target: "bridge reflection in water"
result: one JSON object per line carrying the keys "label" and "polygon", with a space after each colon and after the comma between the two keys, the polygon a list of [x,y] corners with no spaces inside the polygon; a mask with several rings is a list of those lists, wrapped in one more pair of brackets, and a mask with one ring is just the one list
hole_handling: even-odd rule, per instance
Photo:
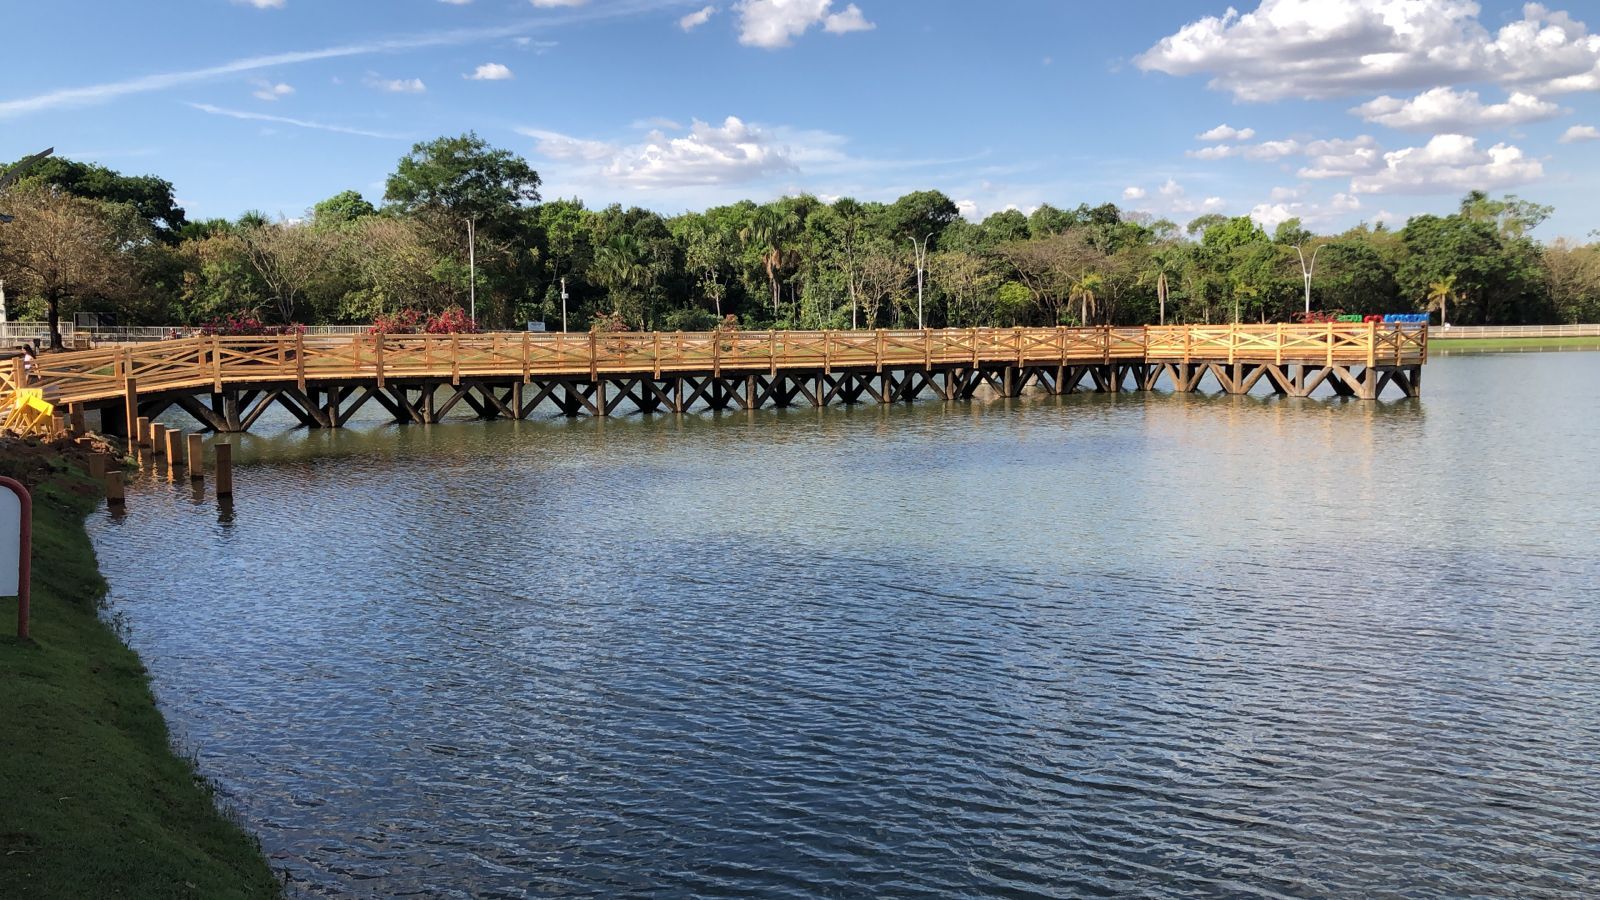
{"label": "bridge reflection in water", "polygon": [[369,402],[382,407],[401,423],[433,423],[462,404],[482,418],[525,418],[547,403],[569,416],[614,414],[626,403],[643,412],[874,402],[907,402],[929,395],[944,400],[968,399],[984,387],[1011,398],[1032,387],[1051,392],[1149,390],[1248,392],[1262,384],[1278,395],[1304,397],[1325,386],[1338,396],[1376,400],[1391,386],[1404,397],[1418,397],[1428,346],[1427,325],[1363,323],[1328,324],[839,331],[770,331],[425,335],[199,337],[135,346],[46,355],[29,374],[18,364],[0,375],[0,396],[26,382],[59,406],[101,410],[105,430],[124,434],[128,423],[179,407],[209,431],[245,432],[273,405],[282,406],[307,428],[339,428]]}

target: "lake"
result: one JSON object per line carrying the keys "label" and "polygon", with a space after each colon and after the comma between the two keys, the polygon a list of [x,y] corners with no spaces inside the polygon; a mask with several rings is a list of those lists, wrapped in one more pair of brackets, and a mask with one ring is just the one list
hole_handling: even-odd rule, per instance
{"label": "lake", "polygon": [[621,418],[288,430],[240,436],[232,514],[185,484],[135,483],[126,518],[90,520],[115,615],[146,662],[173,733],[299,894],[354,896],[1309,896],[1576,896],[1600,892],[1600,353],[1452,356],[1427,366],[1422,400],[1377,402],[1127,394]]}

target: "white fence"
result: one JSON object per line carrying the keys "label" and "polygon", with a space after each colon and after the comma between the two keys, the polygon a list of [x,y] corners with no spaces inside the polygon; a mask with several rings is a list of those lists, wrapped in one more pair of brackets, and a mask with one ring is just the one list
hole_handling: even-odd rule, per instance
{"label": "white fence", "polygon": [[[198,329],[185,326],[148,326],[96,328],[80,328],[65,322],[59,326],[65,343],[69,346],[101,346],[115,344],[151,342],[176,337],[188,337],[199,333]],[[49,344],[49,328],[42,323],[12,323],[0,324],[0,349],[10,348],[19,344],[36,342],[42,346]],[[369,325],[330,325],[326,326],[306,326],[306,335],[340,335],[363,334],[370,331]]]}
{"label": "white fence", "polygon": [[1485,326],[1469,326],[1431,327],[1429,331],[1429,341],[1446,341],[1456,339],[1487,339],[1557,337],[1600,337],[1600,324],[1573,324],[1567,325]]}
{"label": "white fence", "polygon": [[[1429,332],[1430,341],[1479,338],[1600,337],[1600,324],[1576,324],[1572,325],[1470,326],[1431,327]],[[61,328],[64,340],[69,346],[97,346],[155,341],[177,336],[186,337],[198,333],[197,329],[181,326],[118,327],[110,328],[77,328],[69,323],[62,323]],[[42,323],[0,323],[0,350],[11,349],[20,344],[36,342],[42,346],[49,344],[49,329]],[[367,333],[371,327],[366,325],[306,326],[307,335],[347,335]]]}

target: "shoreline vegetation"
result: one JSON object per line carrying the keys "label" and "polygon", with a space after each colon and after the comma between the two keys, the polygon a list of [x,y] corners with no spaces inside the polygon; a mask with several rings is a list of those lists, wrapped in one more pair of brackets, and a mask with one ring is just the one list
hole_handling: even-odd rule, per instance
{"label": "shoreline vegetation", "polygon": [[0,436],[0,472],[23,481],[34,495],[33,639],[24,645],[14,634],[14,604],[5,604],[0,634],[0,794],[0,883],[7,898],[167,897],[222,898],[268,898],[281,896],[281,886],[262,854],[256,839],[217,808],[212,789],[173,746],[141,661],[100,613],[106,590],[84,522],[99,495],[70,449]]}

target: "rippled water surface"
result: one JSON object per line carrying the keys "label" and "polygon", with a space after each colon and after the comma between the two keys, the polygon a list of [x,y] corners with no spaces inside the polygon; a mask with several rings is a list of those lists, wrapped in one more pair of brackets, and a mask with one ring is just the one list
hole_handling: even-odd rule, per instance
{"label": "rippled water surface", "polygon": [[242,438],[232,520],[186,486],[146,483],[131,494],[128,517],[91,522],[104,570],[173,729],[300,894],[353,896],[710,895],[822,896],[1239,895],[1580,896],[1600,889],[1600,353],[1445,358],[1429,365],[1422,401],[1355,402],[1123,395],[844,409],[400,427],[373,422],[335,434],[280,430]]}

